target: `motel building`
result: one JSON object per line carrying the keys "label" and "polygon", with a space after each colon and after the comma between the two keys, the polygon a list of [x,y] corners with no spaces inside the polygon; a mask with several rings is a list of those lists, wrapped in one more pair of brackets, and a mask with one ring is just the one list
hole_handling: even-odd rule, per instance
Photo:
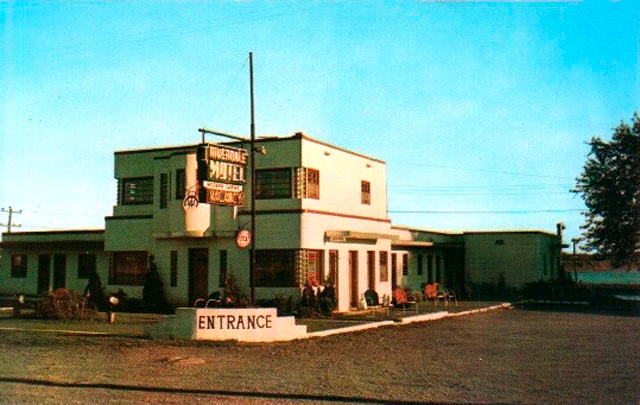
{"label": "motel building", "polygon": [[385,162],[296,133],[292,136],[260,138],[254,144],[261,153],[255,153],[255,235],[250,234],[252,213],[250,145],[238,141],[119,151],[114,153],[117,202],[111,215],[105,218],[105,230],[67,230],[63,231],[4,233],[0,245],[0,294],[38,294],[63,287],[83,292],[91,272],[97,272],[107,292],[123,291],[131,298],[141,298],[150,258],[155,262],[168,300],[176,306],[192,306],[196,300],[218,291],[224,295],[225,280],[233,279],[244,294],[250,296],[250,239],[254,237],[256,262],[254,273],[256,300],[290,296],[297,300],[305,286],[334,287],[338,311],[345,312],[358,307],[366,290],[372,289],[389,297],[396,286],[419,290],[424,283],[437,281],[464,296],[474,283],[496,283],[501,276],[509,285],[518,286],[528,282],[558,277],[562,234],[531,231],[445,233],[393,226],[388,216]]}

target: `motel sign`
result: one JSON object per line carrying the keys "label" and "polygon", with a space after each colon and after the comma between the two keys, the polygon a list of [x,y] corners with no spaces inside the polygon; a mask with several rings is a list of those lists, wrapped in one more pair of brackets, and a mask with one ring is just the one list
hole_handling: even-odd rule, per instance
{"label": "motel sign", "polygon": [[244,206],[244,191],[243,187],[246,181],[247,153],[245,149],[209,144],[200,144],[197,149],[199,200],[204,203],[227,206]]}

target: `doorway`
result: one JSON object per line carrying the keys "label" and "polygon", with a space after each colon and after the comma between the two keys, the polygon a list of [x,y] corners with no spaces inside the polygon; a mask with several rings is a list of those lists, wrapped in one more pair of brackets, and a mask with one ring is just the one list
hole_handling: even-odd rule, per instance
{"label": "doorway", "polygon": [[51,256],[48,254],[40,254],[38,257],[38,266],[37,289],[37,294],[48,294],[50,287],[50,268]]}
{"label": "doorway", "polygon": [[55,254],[53,261],[53,289],[55,290],[59,288],[65,288],[66,284],[66,255],[62,254]]}
{"label": "doorway", "polygon": [[349,269],[350,291],[350,308],[357,308],[359,303],[359,296],[358,273],[358,251],[349,251]]}
{"label": "doorway", "polygon": [[204,248],[198,249],[189,249],[189,289],[188,293],[189,305],[193,305],[196,299],[201,298],[206,299],[208,296],[208,278],[209,254],[208,249]]}

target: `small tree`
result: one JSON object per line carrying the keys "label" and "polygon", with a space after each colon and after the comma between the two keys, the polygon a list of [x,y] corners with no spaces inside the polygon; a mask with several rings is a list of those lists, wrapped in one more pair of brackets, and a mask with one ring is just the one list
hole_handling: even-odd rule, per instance
{"label": "small tree", "polygon": [[576,187],[571,191],[582,195],[588,210],[584,213],[587,222],[582,226],[585,243],[583,247],[590,251],[594,251],[611,260],[615,266],[625,265],[630,263],[634,255],[640,248],[640,117],[635,113],[631,125],[622,122],[615,128],[611,141],[607,142],[598,137],[593,137],[589,143],[591,149],[581,175],[577,179]]}
{"label": "small tree", "polygon": [[97,272],[93,271],[89,276],[88,283],[84,291],[84,295],[88,302],[89,306],[93,307],[99,310],[103,310],[106,305],[106,294],[100,278]]}

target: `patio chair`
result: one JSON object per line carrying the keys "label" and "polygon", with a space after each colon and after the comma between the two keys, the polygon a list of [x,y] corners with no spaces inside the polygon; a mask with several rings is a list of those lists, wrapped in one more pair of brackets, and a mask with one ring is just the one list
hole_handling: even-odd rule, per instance
{"label": "patio chair", "polygon": [[375,310],[382,307],[379,297],[378,293],[374,290],[370,289],[364,292],[364,300],[367,309],[371,309],[372,315],[376,314],[375,313]]}
{"label": "patio chair", "polygon": [[200,308],[204,308],[206,305],[206,300],[202,298],[199,298],[194,301],[193,307]]}
{"label": "patio chair", "polygon": [[439,287],[439,283],[436,282],[431,284],[427,284],[425,287],[424,296],[427,301],[432,300],[437,307],[438,302],[441,298],[445,301],[445,305],[448,305],[447,296]]}
{"label": "patio chair", "polygon": [[400,288],[396,288],[393,293],[394,299],[394,305],[397,307],[402,307],[404,313],[406,310],[407,306],[414,306],[416,310],[416,313],[418,313],[418,307],[417,302],[414,297],[409,297],[404,289]]}

